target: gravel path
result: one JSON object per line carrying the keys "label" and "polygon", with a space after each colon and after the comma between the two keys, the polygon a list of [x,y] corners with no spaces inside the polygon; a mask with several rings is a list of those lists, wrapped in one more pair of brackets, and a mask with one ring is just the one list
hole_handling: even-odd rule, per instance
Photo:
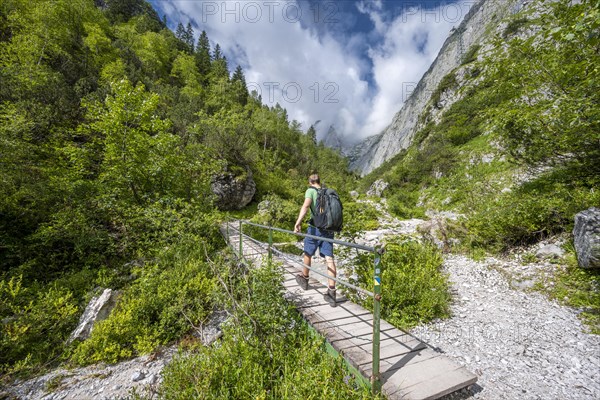
{"label": "gravel path", "polygon": [[415,328],[413,333],[432,346],[439,349],[478,375],[478,383],[470,389],[448,396],[448,400],[470,398],[491,400],[500,399],[538,399],[542,400],[591,399],[600,399],[600,336],[585,333],[586,329],[579,321],[575,310],[560,305],[547,299],[541,294],[511,288],[504,274],[489,265],[497,265],[498,260],[490,259],[483,262],[476,262],[464,256],[450,255],[445,258],[444,267],[449,274],[454,294],[453,318]]}

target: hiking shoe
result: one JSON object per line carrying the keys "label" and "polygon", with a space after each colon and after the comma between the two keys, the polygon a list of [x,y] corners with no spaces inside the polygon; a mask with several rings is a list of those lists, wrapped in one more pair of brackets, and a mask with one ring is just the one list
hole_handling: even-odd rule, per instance
{"label": "hiking shoe", "polygon": [[306,277],[301,273],[300,273],[296,275],[296,281],[303,290],[308,290],[309,282],[308,277]]}
{"label": "hiking shoe", "polygon": [[323,296],[325,301],[332,307],[336,307],[337,306],[336,301],[336,289],[334,288],[335,289],[328,288],[326,292]]}

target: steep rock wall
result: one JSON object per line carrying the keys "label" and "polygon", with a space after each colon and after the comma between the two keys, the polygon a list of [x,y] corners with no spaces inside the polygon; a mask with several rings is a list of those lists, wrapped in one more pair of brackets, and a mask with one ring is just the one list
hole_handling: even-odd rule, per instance
{"label": "steep rock wall", "polygon": [[350,153],[350,168],[359,172],[364,175],[372,171],[410,145],[413,137],[417,130],[418,119],[444,76],[461,65],[464,54],[474,45],[480,44],[494,29],[502,19],[520,9],[524,0],[480,0],[473,4],[458,28],[454,29],[442,47],[438,55],[428,70],[423,76],[401,109],[394,117],[391,123],[382,133],[368,138],[354,147]]}

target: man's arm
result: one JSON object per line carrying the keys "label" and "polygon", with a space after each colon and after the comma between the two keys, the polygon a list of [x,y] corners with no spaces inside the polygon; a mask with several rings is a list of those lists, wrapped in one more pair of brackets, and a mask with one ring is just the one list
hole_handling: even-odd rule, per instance
{"label": "man's arm", "polygon": [[296,232],[300,232],[301,230],[301,225],[304,218],[310,208],[310,207],[312,203],[312,199],[310,198],[305,198],[304,202],[300,210],[300,212],[294,228],[295,233]]}

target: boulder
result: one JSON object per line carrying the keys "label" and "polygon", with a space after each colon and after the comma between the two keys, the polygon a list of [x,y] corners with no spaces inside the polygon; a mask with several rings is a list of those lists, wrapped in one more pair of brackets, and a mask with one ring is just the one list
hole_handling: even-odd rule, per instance
{"label": "boulder", "polygon": [[447,223],[445,219],[437,217],[422,223],[417,227],[417,231],[422,235],[424,239],[430,242],[441,250],[445,251],[449,250],[451,246],[451,242],[448,237],[447,228]]}
{"label": "boulder", "polygon": [[542,246],[538,249],[535,255],[539,259],[550,259],[561,258],[564,254],[564,250],[560,247],[555,244],[550,244]]}
{"label": "boulder", "polygon": [[573,232],[574,240],[574,245],[579,265],[583,268],[600,268],[600,208],[592,207],[575,215],[575,224]]}
{"label": "boulder", "polygon": [[236,174],[227,169],[222,173],[213,177],[211,185],[211,190],[217,196],[216,204],[219,209],[224,211],[239,210],[243,208],[251,202],[256,190],[256,186],[250,168],[246,166],[245,171]]}
{"label": "boulder", "polygon": [[272,206],[271,201],[267,200],[264,200],[260,202],[257,207],[258,213],[260,215],[268,215],[270,210]]}
{"label": "boulder", "polygon": [[381,179],[378,179],[372,184],[370,188],[367,192],[366,194],[369,196],[374,196],[381,197],[383,191],[387,188],[389,184]]}
{"label": "boulder", "polygon": [[354,190],[349,193],[350,195],[353,199],[357,199],[359,197],[359,193],[356,191]]}
{"label": "boulder", "polygon": [[93,298],[89,303],[84,312],[80,318],[77,328],[73,331],[68,340],[69,343],[75,340],[84,340],[88,338],[96,322],[106,319],[116,304],[119,292],[111,289],[104,289],[101,295]]}

